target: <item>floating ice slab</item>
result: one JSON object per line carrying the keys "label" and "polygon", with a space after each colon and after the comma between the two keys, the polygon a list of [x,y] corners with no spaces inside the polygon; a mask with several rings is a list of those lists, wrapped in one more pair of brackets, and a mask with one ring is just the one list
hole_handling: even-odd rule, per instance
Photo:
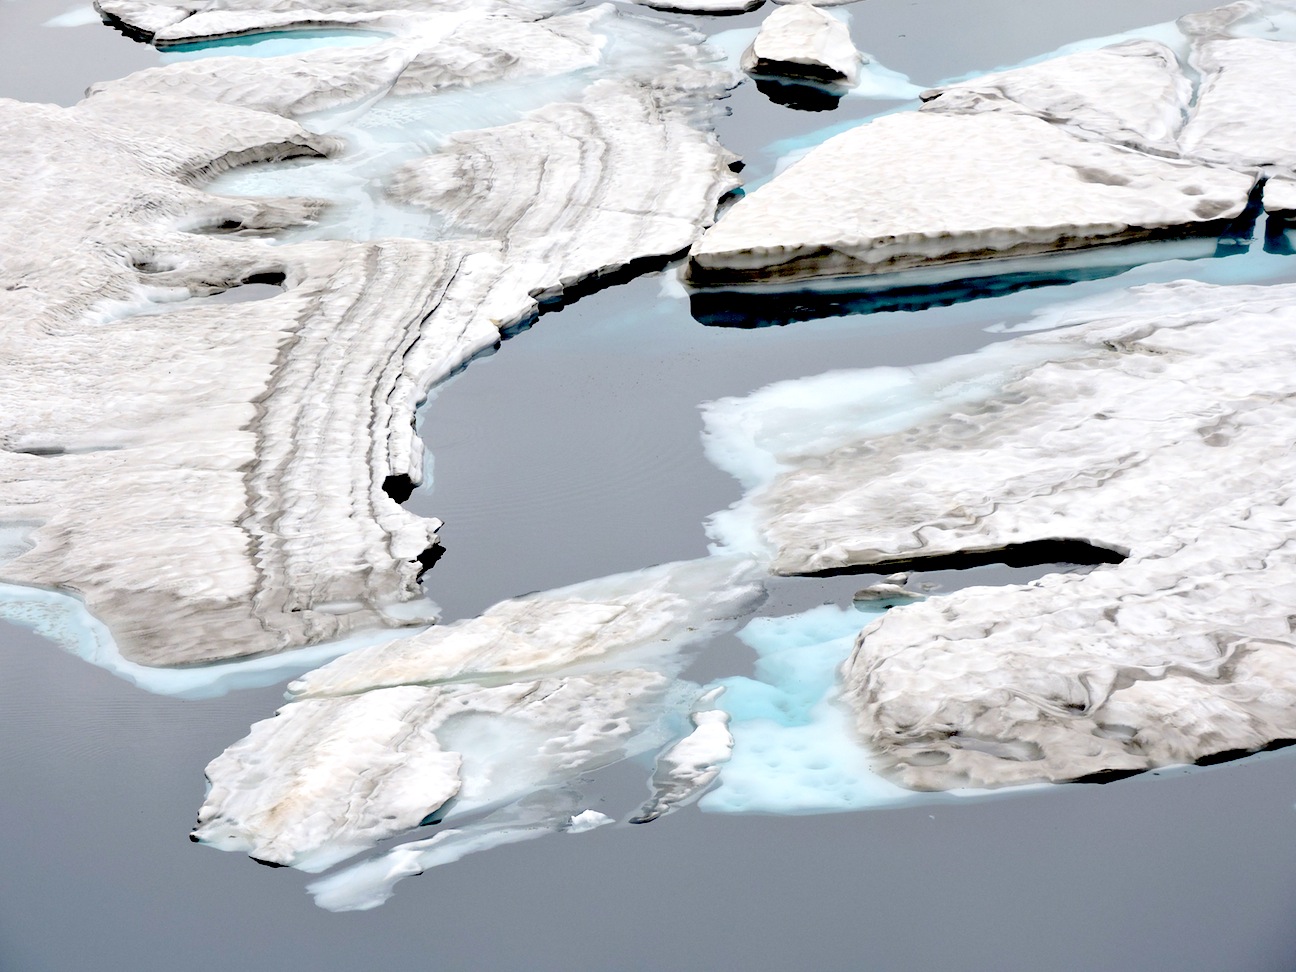
{"label": "floating ice slab", "polygon": [[729,729],[729,713],[720,708],[709,708],[724,691],[721,686],[709,692],[699,700],[700,709],[691,714],[694,730],[658,757],[652,780],[653,796],[631,823],[648,823],[678,807],[695,802],[720,775],[722,765],[731,759],[734,741]]}
{"label": "floating ice slab", "polygon": [[[314,870],[347,857],[385,837],[410,829],[456,794],[455,813],[506,803],[537,788],[563,784],[600,765],[658,748],[679,735],[699,687],[671,677],[683,665],[682,647],[733,626],[764,597],[753,562],[715,557],[603,579],[500,603],[477,618],[440,628],[374,653],[361,649],[291,685],[298,698],[208,766],[211,788],[194,838],[222,849],[247,851],[257,858]],[[654,817],[697,795],[714,779],[714,766],[722,760],[723,723],[709,709],[694,714],[694,731],[660,759]],[[425,766],[408,777],[397,755],[373,758],[387,741]],[[567,807],[544,823],[549,830],[562,829],[571,812]]]}
{"label": "floating ice slab", "polygon": [[1282,214],[1290,216],[1296,213],[1296,179],[1274,176],[1265,181],[1263,191],[1263,204],[1266,211],[1271,214]]}
{"label": "floating ice slab", "polygon": [[460,811],[501,803],[660,744],[657,728],[672,681],[655,671],[627,670],[486,686],[471,684],[393,687],[341,698],[292,702],[211,763],[206,770],[211,786],[191,839],[225,850],[246,851],[256,859],[317,872],[384,839],[411,829],[457,794]]}
{"label": "floating ice slab", "polygon": [[[966,590],[892,610],[863,632],[844,678],[859,730],[892,780],[921,790],[1067,779],[1198,760],[1225,751],[1248,751],[1296,734],[1296,645],[1287,619],[1296,588],[1289,492],[1293,463],[1296,287],[1220,287],[1184,282],[1135,289],[1122,300],[1077,307],[1070,328],[1026,337],[967,357],[903,372],[840,373],[799,390],[790,382],[752,397],[750,409],[726,405],[722,416],[733,443],[725,453],[759,484],[734,514],[749,525],[731,532],[769,543],[779,570],[808,572],[954,554],[985,553],[1034,542],[1079,541],[1126,556],[1087,575],[1053,575],[1020,588]],[[796,421],[821,430],[819,439],[798,443],[780,436],[775,400],[800,406]]]}
{"label": "floating ice slab", "polygon": [[[205,771],[212,784],[191,839],[226,849],[246,851],[259,860],[317,870],[362,850],[376,841],[411,828],[459,791],[460,754],[442,751],[434,732],[449,715],[481,700],[411,686],[366,694],[348,701],[316,700],[285,707],[275,718],[256,724],[248,737],[213,761]],[[244,776],[263,777],[264,785],[254,788],[238,785]]]}
{"label": "floating ice slab", "polygon": [[861,58],[852,41],[846,23],[809,5],[793,5],[778,8],[765,19],[756,38],[743,56],[741,67],[750,74],[783,77],[852,86],[858,82]]}
{"label": "floating ice slab", "polygon": [[[698,286],[787,283],[883,274],[924,266],[967,263],[1147,238],[1215,233],[1243,209],[1248,177],[1296,171],[1288,88],[1296,88],[1296,4],[1247,2],[1146,31],[1094,50],[1088,43],[1026,66],[946,85],[928,92],[922,112],[881,118],[833,137],[743,199],[692,250],[688,274]],[[948,115],[948,124],[929,125],[922,116]],[[983,261],[969,275],[992,273]],[[1180,58],[1189,56],[1194,71],[1185,71]],[[1090,143],[1080,150],[1066,136]]]}
{"label": "floating ice slab", "polygon": [[1244,209],[1254,178],[1199,164],[1153,157],[1122,147],[1081,139],[1047,122],[1023,113],[1001,112],[967,114],[918,112],[886,116],[833,138],[734,205],[691,251],[689,271],[693,281],[704,284],[881,273],[919,266],[1061,250],[1175,234],[1214,233]]}

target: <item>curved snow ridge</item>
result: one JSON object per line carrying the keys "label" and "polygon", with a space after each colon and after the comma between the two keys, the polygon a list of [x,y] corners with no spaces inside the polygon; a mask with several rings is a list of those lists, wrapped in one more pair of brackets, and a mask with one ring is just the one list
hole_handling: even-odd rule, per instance
{"label": "curved snow ridge", "polygon": [[[111,630],[125,659],[151,665],[203,663],[329,641],[359,629],[426,621],[400,607],[418,596],[419,555],[434,543],[439,523],[405,513],[381,488],[387,477],[409,468],[391,465],[391,436],[409,437],[407,416],[394,417],[391,405],[415,362],[443,374],[497,339],[498,327],[477,317],[500,264],[493,248],[406,241],[285,247],[181,232],[183,224],[277,225],[302,217],[311,206],[217,199],[185,185],[231,161],[328,151],[331,143],[277,116],[209,104],[196,116],[189,98],[104,95],[67,109],[6,104],[5,139],[21,152],[97,160],[114,171],[113,191],[105,194],[97,166],[37,166],[11,177],[4,191],[15,217],[0,268],[3,314],[11,324],[0,463],[0,519],[38,522],[33,547],[4,565],[5,580],[74,590]],[[271,275],[285,281],[285,294],[252,303],[203,306],[112,320],[98,313],[106,300],[128,302],[154,287],[203,295]],[[69,383],[80,390],[85,410],[63,409]],[[170,133],[166,141],[140,135],[160,124]],[[530,312],[530,302],[520,294],[514,316]]]}
{"label": "curved snow ridge", "polygon": [[[216,104],[197,114],[188,98],[102,96],[67,110],[5,103],[5,143],[46,158],[96,158],[95,167],[69,163],[15,168],[4,187],[12,239],[0,260],[0,307],[10,323],[0,464],[0,518],[39,521],[32,548],[4,565],[5,580],[71,589],[112,629],[125,658],[148,665],[205,662],[318,642],[385,623],[386,607],[416,596],[417,555],[433,541],[437,524],[400,511],[370,471],[376,442],[385,453],[387,429],[373,420],[399,367],[399,350],[437,317],[462,334],[465,310],[446,298],[472,254],[465,246],[398,242],[352,247],[330,244],[285,249],[180,231],[184,224],[283,225],[312,211],[311,206],[215,199],[187,185],[236,162],[329,151],[332,143],[280,118]],[[288,290],[273,299],[111,319],[97,312],[108,301],[130,302],[151,288],[206,294],[267,276],[284,280]],[[329,566],[303,539],[305,529],[321,531],[342,561]],[[404,303],[405,313],[380,312],[372,287]],[[354,355],[341,361],[333,337],[358,334]],[[69,384],[79,390],[84,410],[62,408]],[[110,166],[115,180],[105,193],[99,165]],[[162,128],[166,141],[141,134]]]}
{"label": "curved snow ridge", "polygon": [[[715,76],[710,72],[679,72],[669,77],[669,87],[601,79],[588,87],[578,101],[539,108],[514,125],[453,135],[439,153],[403,166],[392,177],[389,191],[396,200],[438,211],[450,229],[466,236],[506,241],[511,276],[523,279],[533,295],[547,299],[611,269],[654,258],[665,259],[685,251],[696,237],[699,222],[720,197],[740,183],[728,166],[734,157],[721,149],[712,134],[699,130],[690,118],[694,107],[685,100],[708,87]],[[545,151],[518,151],[519,146],[545,146]],[[693,175],[679,180],[680,170]]]}
{"label": "curved snow ridge", "polygon": [[[600,8],[533,24],[538,8],[498,4],[489,12],[420,22],[389,43],[264,59],[222,58],[170,65],[103,86],[71,110],[0,101],[0,120],[9,156],[2,192],[12,241],[0,256],[0,309],[13,324],[0,437],[0,520],[36,524],[29,548],[5,565],[4,580],[74,591],[113,632],[123,658],[144,665],[196,665],[332,641],[357,630],[425,623],[417,580],[440,523],[406,513],[385,491],[389,482],[419,482],[425,464],[411,418],[426,389],[499,340],[500,331],[534,318],[538,302],[585,280],[684,251],[711,220],[719,197],[736,184],[727,154],[709,131],[710,106],[730,82],[696,36]],[[508,84],[546,73],[569,73],[582,99],[542,109],[518,124],[460,136],[446,151],[459,167],[437,178],[433,204],[457,214],[488,197],[500,218],[472,225],[457,240],[285,241],[334,203],[320,198],[218,197],[200,188],[222,172],[252,163],[340,156],[352,149],[299,123],[366,113],[403,97],[490,81]],[[154,305],[148,298],[202,297],[254,281],[282,282],[285,293],[255,303]],[[548,158],[538,197],[510,203],[483,171],[533,172]],[[86,410],[63,409],[69,383],[89,396]],[[415,197],[424,183],[413,169],[393,182]],[[583,118],[584,154],[564,125]]]}

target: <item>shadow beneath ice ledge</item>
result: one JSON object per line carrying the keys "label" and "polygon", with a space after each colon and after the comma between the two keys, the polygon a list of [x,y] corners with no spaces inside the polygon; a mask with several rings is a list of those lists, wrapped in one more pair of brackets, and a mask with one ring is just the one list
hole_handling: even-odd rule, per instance
{"label": "shadow beneath ice ledge", "polygon": [[1123,563],[1128,553],[1080,540],[1057,538],[1008,545],[993,549],[893,559],[869,564],[843,566],[809,573],[803,576],[829,577],[853,574],[885,574],[914,570],[930,571],[943,570],[963,570],[995,564],[1018,568],[1049,564],[1077,566],[1094,566]]}
{"label": "shadow beneath ice ledge", "polygon": [[[1207,767],[1214,766],[1285,749],[1296,745],[1296,739],[1276,739],[1263,746],[1252,749],[1227,749],[1201,757],[1191,764],[1179,768],[1185,770],[1193,767]],[[1103,785],[1121,781],[1147,774],[1155,776],[1163,774],[1169,767],[1150,767],[1134,769],[1113,769],[1085,775],[1064,782],[1070,784]]]}
{"label": "shadow beneath ice ledge", "polygon": [[[1256,185],[1243,212],[1236,217],[1199,227],[1199,232],[1183,236],[1170,231],[1136,242],[1095,244],[1062,251],[1022,256],[991,256],[952,263],[864,275],[812,276],[815,264],[840,257],[825,247],[819,257],[797,262],[797,268],[773,267],[766,279],[708,281],[705,274],[694,279],[690,295],[690,314],[705,326],[751,329],[825,318],[891,312],[915,312],[1030,290],[1112,278],[1149,264],[1168,261],[1225,258],[1249,253],[1262,211],[1262,184]],[[1263,252],[1288,256],[1294,251],[1286,232],[1291,223],[1279,217],[1269,216],[1263,229]],[[797,279],[778,279],[795,271]]]}
{"label": "shadow beneath ice ledge", "polygon": [[1140,265],[1136,262],[1117,266],[1072,268],[1053,271],[1029,271],[960,279],[938,283],[915,283],[845,291],[802,289],[778,292],[766,289],[693,291],[690,295],[690,310],[693,317],[704,326],[750,329],[785,325],[824,318],[902,311],[914,312],[981,299],[999,297],[1026,290],[1096,280],[1119,275]]}
{"label": "shadow beneath ice ledge", "polygon": [[796,81],[770,77],[752,76],[757,90],[773,103],[796,110],[814,112],[830,111],[838,107],[846,89],[837,85],[813,83],[808,81]]}

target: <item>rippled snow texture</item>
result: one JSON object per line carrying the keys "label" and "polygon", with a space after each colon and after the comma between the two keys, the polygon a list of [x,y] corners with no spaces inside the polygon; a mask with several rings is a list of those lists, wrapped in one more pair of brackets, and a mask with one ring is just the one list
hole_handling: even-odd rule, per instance
{"label": "rippled snow texture", "polygon": [[[534,23],[544,8],[501,4],[436,14],[407,10],[382,22],[399,36],[364,48],[334,48],[283,57],[230,57],[172,64],[100,86],[73,109],[0,102],[6,176],[0,188],[9,243],[0,249],[0,310],[9,324],[0,436],[0,521],[32,524],[29,546],[3,566],[4,581],[72,590],[110,628],[127,661],[152,665],[206,663],[334,640],[356,630],[427,622],[416,581],[440,523],[407,514],[385,491],[389,479],[419,482],[424,465],[411,418],[425,390],[537,312],[537,302],[601,274],[684,251],[713,216],[717,200],[736,184],[727,154],[708,131],[710,104],[729,82],[691,33],[598,8]],[[378,165],[346,187],[307,179],[293,195],[215,195],[202,188],[232,167],[296,159],[301,173],[364,150],[347,126],[370,114],[394,116],[479,84],[528,86],[528,77],[572,75],[572,100],[538,108],[520,122],[457,136],[454,145],[412,142],[417,163]],[[400,200],[438,209],[457,229],[445,239],[313,240],[299,230],[367,193],[373,180]],[[216,35],[265,26],[266,16],[296,18],[297,10],[239,3],[196,11],[124,2],[109,11],[146,31]],[[285,294],[231,306],[185,301],[255,280],[284,281]],[[533,176],[533,195],[508,197],[490,173]],[[64,408],[68,387],[82,388],[82,410]],[[474,193],[479,205],[473,225],[458,217]],[[338,22],[370,15],[337,6],[330,15]],[[496,220],[483,220],[481,199],[495,199]],[[578,74],[597,65],[604,76],[591,85]],[[582,152],[565,127],[580,118]],[[345,199],[316,198],[327,187]]]}

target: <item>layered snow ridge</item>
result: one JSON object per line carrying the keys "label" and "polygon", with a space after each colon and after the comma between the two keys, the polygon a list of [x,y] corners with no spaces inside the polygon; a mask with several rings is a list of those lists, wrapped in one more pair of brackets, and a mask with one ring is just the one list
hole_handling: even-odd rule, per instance
{"label": "layered snow ridge", "polygon": [[[177,42],[267,29],[270,23],[379,21],[394,37],[363,48],[332,48],[273,58],[225,57],[175,63],[102,85],[73,109],[0,102],[7,174],[0,188],[7,242],[0,250],[0,304],[11,346],[1,386],[0,519],[30,525],[22,547],[0,570],[4,581],[74,592],[111,629],[126,660],[151,665],[191,665],[291,649],[370,629],[430,621],[416,583],[440,523],[407,514],[391,496],[422,480],[422,447],[412,427],[414,409],[429,387],[537,312],[537,302],[608,273],[686,251],[737,179],[709,128],[711,105],[730,81],[690,32],[598,8],[557,16],[541,5],[450,5],[444,10],[334,6],[323,12],[233,3],[196,10],[130,3],[103,8],[139,34]],[[527,87],[540,77],[571,99],[541,106],[515,123],[462,132],[412,160],[370,173],[395,203],[436,210],[441,237],[311,240],[303,233],[349,202],[313,193],[217,195],[211,180],[234,170],[276,173],[286,159],[321,166],[366,161],[365,146],[325,133],[372,113],[433,112],[438,99],[478,85]],[[280,295],[239,305],[204,299],[251,283],[281,284]],[[82,409],[65,408],[69,386],[81,389]]]}

